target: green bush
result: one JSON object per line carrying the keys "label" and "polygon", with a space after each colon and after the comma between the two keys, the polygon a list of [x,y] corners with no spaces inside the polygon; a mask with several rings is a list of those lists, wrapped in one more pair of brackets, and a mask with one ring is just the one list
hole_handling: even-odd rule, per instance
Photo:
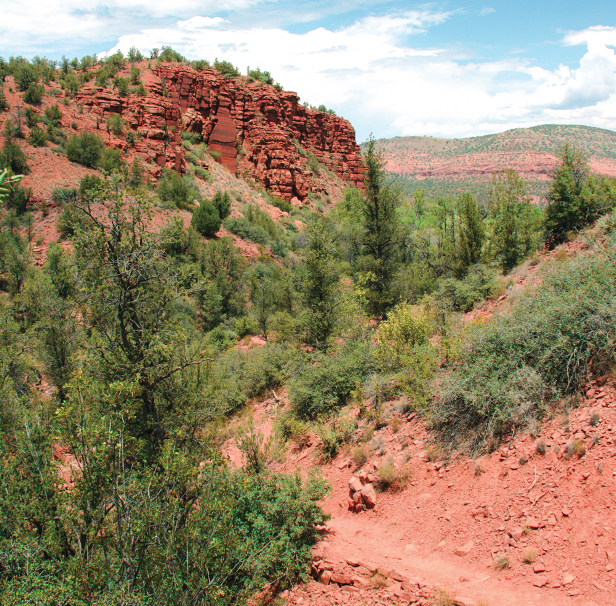
{"label": "green bush", "polygon": [[121,134],[126,123],[122,118],[119,113],[115,113],[107,118],[108,132],[109,130],[115,135],[119,135]]}
{"label": "green bush", "polygon": [[45,89],[43,85],[31,83],[28,88],[24,94],[23,97],[24,102],[32,105],[36,105],[40,104],[45,95]]}
{"label": "green bush", "polygon": [[96,168],[103,154],[104,144],[100,136],[94,133],[83,132],[78,135],[74,134],[70,137],[66,145],[66,155],[69,160],[89,167]]}
{"label": "green bush", "polygon": [[230,197],[228,192],[223,192],[217,191],[211,201],[212,205],[218,210],[219,215],[222,220],[226,219],[230,213]]}
{"label": "green bush", "polygon": [[52,191],[52,199],[55,203],[60,204],[64,204],[78,200],[79,196],[78,190],[75,188],[55,186]]}
{"label": "green bush", "polygon": [[17,215],[23,215],[26,211],[27,207],[30,202],[33,193],[31,188],[22,188],[18,186],[15,186],[11,188],[6,199],[6,206],[10,209],[14,209]]}
{"label": "green bush", "polygon": [[5,111],[7,111],[11,108],[5,95],[4,92],[0,91],[0,112]]}
{"label": "green bush", "polygon": [[115,77],[113,81],[114,86],[117,88],[118,94],[121,97],[126,97],[129,93],[129,86],[130,82],[128,78],[119,77]]}
{"label": "green bush", "polygon": [[252,224],[251,222],[244,218],[227,218],[224,222],[225,228],[239,237],[245,240],[254,242],[258,244],[267,245],[269,241],[269,234],[260,226]]}
{"label": "green bush", "polygon": [[192,202],[198,195],[198,191],[196,191],[187,177],[183,177],[173,170],[166,169],[160,181],[158,191],[161,200],[168,202],[172,202],[179,208],[185,208],[192,209]]}
{"label": "green bush", "polygon": [[341,351],[334,355],[320,354],[315,355],[313,365],[307,365],[290,381],[289,390],[292,407],[299,418],[312,419],[324,414],[328,414],[345,404],[358,383],[363,381],[368,369],[368,348],[364,345],[357,345]]}
{"label": "green bush", "polygon": [[32,127],[37,125],[39,121],[39,117],[37,113],[34,109],[30,107],[26,107],[24,112],[26,120],[26,124],[28,128],[32,128]]}
{"label": "green bush", "polygon": [[102,156],[99,162],[100,168],[108,172],[111,172],[115,170],[120,171],[125,164],[122,156],[122,152],[120,149],[112,148],[105,148],[103,151]]}
{"label": "green bush", "polygon": [[202,235],[208,237],[213,237],[220,228],[221,224],[221,220],[217,209],[207,200],[203,200],[198,208],[193,213],[191,221],[191,226]]}
{"label": "green bush", "polygon": [[199,166],[195,166],[195,175],[201,179],[205,180],[209,180],[210,175],[209,174],[205,169]]}
{"label": "green bush", "polygon": [[5,168],[10,168],[14,174],[28,174],[30,170],[27,164],[27,156],[17,144],[7,142],[5,144],[0,152],[0,169]]}
{"label": "green bush", "polygon": [[81,179],[79,189],[79,194],[82,198],[94,192],[102,189],[104,185],[104,181],[100,177],[96,175],[86,175]]}
{"label": "green bush", "polygon": [[285,212],[290,213],[293,209],[293,205],[289,202],[278,196],[270,194],[268,197],[268,201],[274,206]]}
{"label": "green bush", "polygon": [[488,321],[471,326],[456,339],[460,343],[456,363],[443,378],[431,416],[435,427],[441,430],[443,438],[456,445],[466,442],[470,449],[478,450],[491,440],[533,422],[542,416],[555,398],[574,392],[587,382],[590,370],[598,374],[606,372],[615,359],[614,340],[616,336],[616,245],[612,239],[608,251],[611,261],[602,255],[582,256],[553,265],[541,278],[540,285],[522,295],[511,310]]}
{"label": "green bush", "polygon": [[435,299],[439,299],[452,309],[459,311],[466,312],[471,311],[476,303],[488,297],[496,286],[496,271],[489,266],[481,265],[476,265],[471,267],[466,275],[463,279],[450,278],[446,278],[441,281],[439,288],[434,295]]}
{"label": "green bush", "polygon": [[62,111],[57,103],[52,106],[48,106],[45,110],[44,114],[48,124],[50,124],[55,127],[59,127],[62,116]]}
{"label": "green bush", "polygon": [[214,68],[220,73],[226,76],[231,76],[236,77],[240,75],[239,70],[230,62],[224,60],[220,61],[216,58],[214,62]]}
{"label": "green bush", "polygon": [[30,131],[28,142],[32,145],[36,147],[41,147],[46,146],[47,142],[47,136],[44,130],[43,130],[37,126],[33,126]]}
{"label": "green bush", "polygon": [[321,457],[324,462],[329,461],[334,458],[343,444],[349,441],[356,429],[357,422],[345,416],[340,416],[334,418],[331,422],[322,425],[317,428],[317,434],[321,441],[320,449]]}

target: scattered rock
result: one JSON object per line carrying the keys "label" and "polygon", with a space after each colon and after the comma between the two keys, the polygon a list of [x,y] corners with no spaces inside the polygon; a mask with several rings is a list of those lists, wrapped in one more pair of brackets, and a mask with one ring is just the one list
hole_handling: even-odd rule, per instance
{"label": "scattered rock", "polygon": [[464,557],[468,555],[473,548],[474,544],[472,540],[466,543],[466,544],[459,548],[454,551],[454,554],[460,557]]}

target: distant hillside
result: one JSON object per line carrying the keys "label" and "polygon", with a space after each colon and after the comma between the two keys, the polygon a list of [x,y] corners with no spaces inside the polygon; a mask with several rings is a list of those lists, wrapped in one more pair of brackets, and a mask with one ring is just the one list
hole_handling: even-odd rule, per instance
{"label": "distant hillside", "polygon": [[384,153],[388,170],[397,175],[408,193],[422,187],[430,196],[454,194],[462,190],[471,191],[480,197],[486,196],[492,172],[504,167],[514,168],[528,181],[530,192],[538,202],[545,194],[550,172],[554,167],[558,150],[565,143],[573,144],[589,155],[593,171],[616,178],[616,132],[604,129],[574,125],[542,125],[530,128],[514,129],[498,134],[458,139],[412,136],[378,140],[377,145]]}

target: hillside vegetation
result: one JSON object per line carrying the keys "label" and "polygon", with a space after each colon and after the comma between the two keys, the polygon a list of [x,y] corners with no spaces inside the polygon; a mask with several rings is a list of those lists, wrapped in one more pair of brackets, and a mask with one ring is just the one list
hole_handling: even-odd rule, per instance
{"label": "hillside vegetation", "polygon": [[490,176],[495,170],[510,168],[516,170],[527,181],[529,191],[540,203],[547,192],[549,172],[553,169],[558,151],[564,144],[569,144],[584,152],[589,158],[594,170],[609,176],[616,176],[616,133],[608,130],[578,125],[541,125],[537,127],[514,129],[498,134],[456,139],[429,137],[398,137],[378,140],[378,147],[383,151],[388,170],[397,175],[397,180],[409,194],[419,188],[424,189],[430,196],[452,194],[469,191],[483,200],[487,199]]}
{"label": "hillside vegetation", "polygon": [[[564,145],[550,174],[545,211],[531,203],[526,182],[512,169],[492,174],[485,204],[467,191],[454,197],[417,191],[409,198],[390,179],[374,139],[366,146],[364,189],[350,188],[327,215],[318,203],[300,208],[267,192],[235,192],[222,180],[208,191],[194,177],[166,169],[158,182],[145,182],[138,163],[129,166],[88,133],[73,132],[62,149],[66,166],[89,166],[76,187],[54,188],[58,237],[38,258],[34,252],[47,217],[15,175],[31,169],[15,122],[7,122],[1,154],[0,293],[0,605],[235,605],[264,590],[272,595],[307,575],[313,546],[327,517],[319,506],[328,488],[317,473],[284,475],[273,470],[292,443],[300,448],[317,436],[320,459],[327,462],[346,446],[358,463],[384,448],[373,432],[389,424],[394,431],[413,412],[430,424],[435,450],[461,448],[473,453],[493,450],[504,436],[537,423],[564,397],[573,399],[590,376],[610,373],[615,362],[616,280],[616,181],[594,173],[583,150]],[[271,395],[273,429],[267,439],[256,429],[249,405]],[[411,472],[390,462],[381,467],[379,485],[383,490],[404,488]],[[513,305],[492,317],[473,318],[468,313],[507,298]],[[223,443],[232,436],[238,446],[242,465],[235,468],[223,454]],[[512,271],[535,276],[534,284],[515,297]],[[210,153],[188,132],[178,135],[197,159]],[[554,264],[537,270],[540,249],[553,249]],[[567,245],[586,237],[580,256],[569,258]],[[45,130],[57,134],[52,109]]]}

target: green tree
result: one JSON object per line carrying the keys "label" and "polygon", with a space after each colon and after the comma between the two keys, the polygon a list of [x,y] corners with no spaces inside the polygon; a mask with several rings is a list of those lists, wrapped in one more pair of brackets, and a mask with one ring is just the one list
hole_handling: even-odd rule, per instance
{"label": "green tree", "polygon": [[225,191],[224,193],[217,191],[211,201],[211,203],[218,211],[221,220],[225,219],[229,216],[230,212],[230,205],[231,205],[229,193]]}
{"label": "green tree", "polygon": [[590,167],[586,155],[578,149],[566,143],[559,152],[557,165],[551,175],[552,179],[546,199],[548,204],[545,213],[545,234],[546,240],[556,244],[563,241],[567,232],[580,229],[595,219],[607,209],[601,203],[602,198],[595,195],[597,181],[589,180],[590,174]]}
{"label": "green tree", "polygon": [[69,160],[89,167],[96,168],[102,156],[103,152],[105,146],[100,136],[94,133],[83,132],[78,135],[74,134],[70,137],[66,145],[66,155]]}
{"label": "green tree", "polygon": [[279,285],[280,279],[280,271],[276,265],[271,263],[266,264],[261,262],[256,264],[247,272],[246,279],[248,286],[249,297],[251,304],[251,314],[260,331],[263,338],[267,340],[271,326],[271,322],[278,306],[280,291]]}
{"label": "green tree", "polygon": [[526,184],[515,170],[505,169],[493,174],[488,196],[489,214],[490,212],[489,244],[490,256],[498,260],[503,271],[508,272],[517,265],[531,250],[532,246],[533,214]]}
{"label": "green tree", "polygon": [[208,200],[202,200],[199,207],[192,213],[191,226],[202,235],[208,237],[214,237],[220,228],[222,222],[217,209]]}
{"label": "green tree", "polygon": [[363,230],[360,255],[356,262],[356,267],[360,280],[366,288],[366,299],[369,312],[376,316],[383,316],[396,304],[398,297],[395,281],[400,261],[399,249],[401,242],[400,222],[397,211],[400,201],[400,193],[392,184],[387,183],[382,154],[376,151],[376,140],[370,138],[364,157],[366,171],[364,181],[364,196],[359,199]]}
{"label": "green tree", "polygon": [[325,349],[336,324],[337,316],[336,312],[339,302],[339,276],[337,271],[332,232],[322,220],[314,220],[306,230],[307,245],[303,253],[300,284],[300,291],[306,311],[307,342],[320,349]]}
{"label": "green tree", "polygon": [[458,263],[458,274],[463,275],[467,272],[468,268],[476,264],[480,261],[485,239],[485,232],[479,206],[473,196],[469,193],[465,193],[458,197],[457,207],[458,217],[457,243]]}

